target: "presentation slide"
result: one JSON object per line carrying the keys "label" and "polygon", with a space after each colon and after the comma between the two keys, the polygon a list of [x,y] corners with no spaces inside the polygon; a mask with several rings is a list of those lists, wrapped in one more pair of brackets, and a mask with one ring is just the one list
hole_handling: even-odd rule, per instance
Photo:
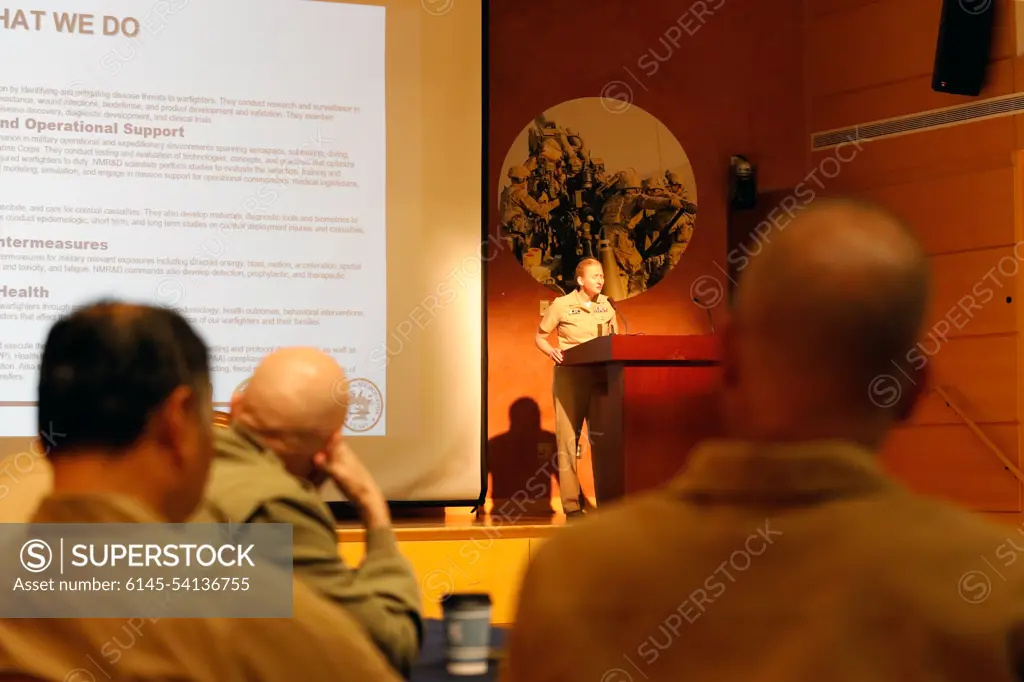
{"label": "presentation slide", "polygon": [[394,501],[469,501],[481,491],[481,233],[480,213],[481,9],[409,0],[351,3],[287,0],[161,0],[157,2],[36,0],[30,5],[0,7],[0,59],[10,66],[0,78],[0,410],[0,434],[23,444],[35,435],[35,397],[40,351],[52,321],[83,303],[110,297],[174,307],[194,324],[211,348],[215,407],[224,411],[264,355],[281,346],[320,346],[348,371],[350,410],[344,433]]}

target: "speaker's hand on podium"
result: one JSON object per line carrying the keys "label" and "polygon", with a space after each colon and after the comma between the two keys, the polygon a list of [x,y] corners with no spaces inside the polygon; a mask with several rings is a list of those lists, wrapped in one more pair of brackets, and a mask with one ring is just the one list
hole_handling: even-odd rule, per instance
{"label": "speaker's hand on podium", "polygon": [[561,350],[557,348],[552,348],[548,355],[555,364],[561,364],[563,361],[563,355]]}

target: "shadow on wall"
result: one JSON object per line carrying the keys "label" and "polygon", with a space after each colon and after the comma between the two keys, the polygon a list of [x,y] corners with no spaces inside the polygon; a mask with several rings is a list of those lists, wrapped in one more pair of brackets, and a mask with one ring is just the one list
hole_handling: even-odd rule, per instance
{"label": "shadow on wall", "polygon": [[490,496],[493,501],[492,515],[507,517],[511,520],[526,516],[546,516],[554,513],[551,503],[554,481],[557,477],[557,451],[554,433],[542,429],[540,407],[533,398],[521,397],[512,403],[509,409],[509,430],[488,440],[488,464],[490,480]]}

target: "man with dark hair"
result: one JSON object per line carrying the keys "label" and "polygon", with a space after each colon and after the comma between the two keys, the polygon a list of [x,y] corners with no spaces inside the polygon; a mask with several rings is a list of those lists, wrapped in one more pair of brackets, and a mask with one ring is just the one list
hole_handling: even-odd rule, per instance
{"label": "man with dark hair", "polygon": [[212,400],[207,347],[186,321],[172,310],[101,301],[57,321],[50,331],[41,359],[38,407],[38,433],[50,435],[55,497],[45,500],[37,515],[62,517],[67,500],[60,493],[126,492],[156,516],[171,522],[183,522],[201,501],[212,457]]}
{"label": "man with dark hair", "polygon": [[[1016,660],[1010,635],[1024,620],[1024,576],[1012,558],[997,569],[985,561],[1006,543],[1007,531],[959,508],[914,494],[885,473],[876,456],[888,431],[907,417],[927,384],[927,366],[905,361],[921,333],[930,298],[927,258],[908,228],[884,209],[859,202],[820,199],[797,215],[784,231],[773,234],[742,274],[734,315],[724,333],[722,414],[729,440],[704,443],[691,452],[686,470],[663,489],[638,496],[550,539],[531,561],[524,580],[505,673],[509,682],[624,680],[869,680],[873,682],[978,680],[1010,682]],[[901,381],[896,400],[878,400],[878,379]],[[986,583],[989,566],[1001,580]]]}
{"label": "man with dark hair", "polygon": [[[33,516],[33,523],[160,523],[184,521],[194,512],[202,497],[212,458],[212,396],[206,345],[181,316],[169,310],[115,302],[101,302],[75,311],[56,323],[49,334],[41,361],[38,406],[40,431],[49,442],[54,478],[53,490]],[[116,662],[118,679],[271,680],[396,680],[394,674],[356,623],[293,579],[293,617],[276,619],[150,619],[145,632],[119,654]],[[125,634],[125,620],[112,619],[0,619],[0,671],[45,680],[85,679],[93,655],[105,655],[112,637]],[[74,593],[60,599],[82,598]]]}

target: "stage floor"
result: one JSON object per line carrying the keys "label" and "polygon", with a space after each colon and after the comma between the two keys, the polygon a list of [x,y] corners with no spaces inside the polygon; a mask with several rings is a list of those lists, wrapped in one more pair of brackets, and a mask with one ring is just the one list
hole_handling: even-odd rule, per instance
{"label": "stage floor", "polygon": [[[467,509],[449,509],[438,512],[421,512],[414,514],[393,515],[393,525],[398,540],[422,540],[482,537],[493,537],[498,534],[503,538],[545,537],[566,524],[566,517],[561,513],[539,516],[506,517],[484,513],[478,516]],[[345,518],[338,523],[339,538],[349,541],[362,538],[363,530],[358,520]]]}

